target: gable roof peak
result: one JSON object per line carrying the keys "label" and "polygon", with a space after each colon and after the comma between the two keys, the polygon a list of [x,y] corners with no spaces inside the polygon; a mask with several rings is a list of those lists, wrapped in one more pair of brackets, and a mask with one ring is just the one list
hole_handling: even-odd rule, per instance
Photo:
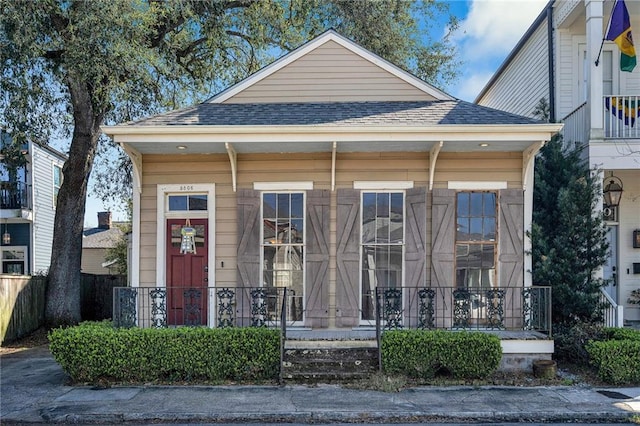
{"label": "gable roof peak", "polygon": [[237,94],[279,71],[283,68],[327,43],[332,41],[369,62],[379,67],[421,91],[432,96],[437,100],[452,100],[456,99],[414,75],[361,46],[354,41],[338,33],[335,29],[331,28],[322,33],[315,38],[307,42],[246,78],[208,99],[205,103],[223,103]]}

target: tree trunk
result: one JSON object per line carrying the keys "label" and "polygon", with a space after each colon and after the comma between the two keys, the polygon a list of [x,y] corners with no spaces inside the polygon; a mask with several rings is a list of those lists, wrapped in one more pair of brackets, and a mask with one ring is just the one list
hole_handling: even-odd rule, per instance
{"label": "tree trunk", "polygon": [[103,115],[95,113],[92,105],[89,85],[79,79],[68,77],[67,81],[73,107],[74,129],[68,158],[63,167],[63,181],[58,194],[55,217],[53,242],[46,301],[46,322],[49,327],[77,324],[81,320],[80,291],[82,244],[82,236],[88,180],[94,161]]}

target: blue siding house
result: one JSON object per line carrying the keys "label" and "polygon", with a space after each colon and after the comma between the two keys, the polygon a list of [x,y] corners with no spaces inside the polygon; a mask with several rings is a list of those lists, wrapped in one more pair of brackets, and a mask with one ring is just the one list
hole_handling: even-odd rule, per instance
{"label": "blue siding house", "polygon": [[42,146],[32,142],[19,146],[15,144],[8,132],[0,129],[0,219],[1,267],[0,274],[29,275],[47,271],[50,263],[57,192],[62,182],[62,167],[68,156],[48,146]]}

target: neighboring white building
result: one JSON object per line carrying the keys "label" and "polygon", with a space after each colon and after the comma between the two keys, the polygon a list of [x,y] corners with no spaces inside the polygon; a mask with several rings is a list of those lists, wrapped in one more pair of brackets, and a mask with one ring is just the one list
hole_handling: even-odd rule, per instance
{"label": "neighboring white building", "polygon": [[[622,324],[623,316],[625,321],[640,321],[640,309],[627,301],[632,290],[640,289],[640,116],[640,64],[631,72],[620,72],[620,51],[613,41],[603,41],[615,1],[591,0],[551,0],[497,72],[476,99],[476,103],[533,118],[535,108],[542,97],[550,103],[551,120],[564,123],[564,143],[581,147],[591,166],[603,171],[603,189],[613,181],[623,187],[622,197],[618,207],[603,206],[612,248],[610,260],[604,269],[604,276],[614,282],[606,290],[615,315],[608,318],[608,323]],[[640,34],[640,1],[627,1],[632,31]]]}
{"label": "neighboring white building", "polygon": [[[0,161],[0,235],[2,268],[0,270],[1,274],[27,275],[47,271],[50,264],[56,201],[57,194],[62,182],[62,167],[68,156],[48,146],[42,146],[31,142],[20,148],[20,154],[25,156],[26,164],[17,168],[12,168],[2,153]],[[0,147],[4,147],[11,143],[11,135],[1,130],[0,135]]]}

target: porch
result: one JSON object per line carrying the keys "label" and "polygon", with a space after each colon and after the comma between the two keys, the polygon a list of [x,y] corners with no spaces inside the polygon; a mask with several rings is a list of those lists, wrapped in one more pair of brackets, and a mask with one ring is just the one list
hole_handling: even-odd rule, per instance
{"label": "porch", "polygon": [[[360,326],[349,330],[363,333],[396,329],[425,329],[470,330],[513,332],[533,332],[551,337],[551,287],[532,286],[523,288],[519,287],[464,288],[448,287],[429,288],[425,287],[379,287],[361,295]],[[285,287],[115,287],[114,291],[113,320],[117,327],[144,327],[201,326],[217,327],[252,326],[281,328],[285,330],[302,332],[312,330],[305,327],[304,295]]]}

